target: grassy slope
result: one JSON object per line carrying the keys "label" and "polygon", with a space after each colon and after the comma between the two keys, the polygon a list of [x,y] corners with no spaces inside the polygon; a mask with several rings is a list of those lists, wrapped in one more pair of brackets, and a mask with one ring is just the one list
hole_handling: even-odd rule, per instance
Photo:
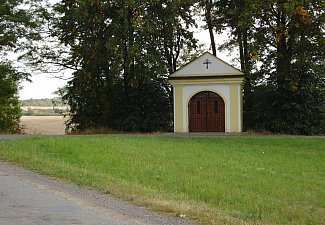
{"label": "grassy slope", "polygon": [[79,184],[94,187],[106,192],[132,200],[137,203],[151,206],[158,210],[183,214],[198,219],[204,223],[217,224],[261,223],[266,224],[325,224],[325,139],[299,138],[207,137],[184,137],[120,136],[84,136],[82,137],[36,138],[13,140],[0,140],[0,158],[20,163],[46,174],[70,180]]}

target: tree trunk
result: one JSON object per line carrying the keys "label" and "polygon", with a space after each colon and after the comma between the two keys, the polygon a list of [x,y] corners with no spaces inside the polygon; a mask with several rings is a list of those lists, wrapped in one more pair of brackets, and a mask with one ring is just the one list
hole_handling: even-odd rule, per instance
{"label": "tree trunk", "polygon": [[244,122],[245,120],[244,126],[244,130],[248,129],[251,126],[252,122],[252,112],[253,104],[251,92],[252,91],[251,76],[251,65],[249,52],[248,48],[248,44],[247,35],[248,29],[246,28],[242,29],[238,28],[237,31],[238,42],[239,46],[240,56],[241,69],[244,73],[244,78],[245,78],[243,87],[244,91]]}
{"label": "tree trunk", "polygon": [[213,28],[211,13],[212,5],[212,0],[206,0],[206,5],[205,14],[206,22],[208,27],[210,38],[212,51],[214,56],[216,56],[216,46],[214,37]]}
{"label": "tree trunk", "polygon": [[288,87],[289,81],[290,83],[291,65],[292,53],[290,50],[290,46],[288,46],[287,38],[286,21],[285,17],[283,14],[283,12],[279,12],[277,18],[277,22],[276,43],[277,47],[276,64],[276,77],[277,87],[280,94],[284,94],[284,92]]}

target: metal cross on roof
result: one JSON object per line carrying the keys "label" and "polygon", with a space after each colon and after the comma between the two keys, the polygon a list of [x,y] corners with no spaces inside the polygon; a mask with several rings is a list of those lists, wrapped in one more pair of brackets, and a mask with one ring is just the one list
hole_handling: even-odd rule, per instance
{"label": "metal cross on roof", "polygon": [[212,63],[208,60],[210,59],[206,59],[203,64],[206,64],[206,69],[210,68],[208,67],[210,63],[211,64]]}

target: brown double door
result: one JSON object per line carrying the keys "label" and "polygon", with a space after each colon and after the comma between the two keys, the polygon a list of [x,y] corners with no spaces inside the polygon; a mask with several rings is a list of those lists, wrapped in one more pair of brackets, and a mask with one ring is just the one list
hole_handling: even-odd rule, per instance
{"label": "brown double door", "polygon": [[209,91],[205,91],[199,93],[192,97],[189,103],[189,132],[225,132],[225,105],[223,99],[217,94],[213,92]]}

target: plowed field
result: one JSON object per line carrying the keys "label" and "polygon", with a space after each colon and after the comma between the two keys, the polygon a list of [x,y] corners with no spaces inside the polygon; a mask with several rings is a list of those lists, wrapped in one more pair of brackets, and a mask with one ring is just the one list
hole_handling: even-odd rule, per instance
{"label": "plowed field", "polygon": [[64,135],[65,133],[65,127],[64,122],[67,120],[61,116],[23,116],[21,119],[21,124],[24,125],[26,134],[45,135]]}

